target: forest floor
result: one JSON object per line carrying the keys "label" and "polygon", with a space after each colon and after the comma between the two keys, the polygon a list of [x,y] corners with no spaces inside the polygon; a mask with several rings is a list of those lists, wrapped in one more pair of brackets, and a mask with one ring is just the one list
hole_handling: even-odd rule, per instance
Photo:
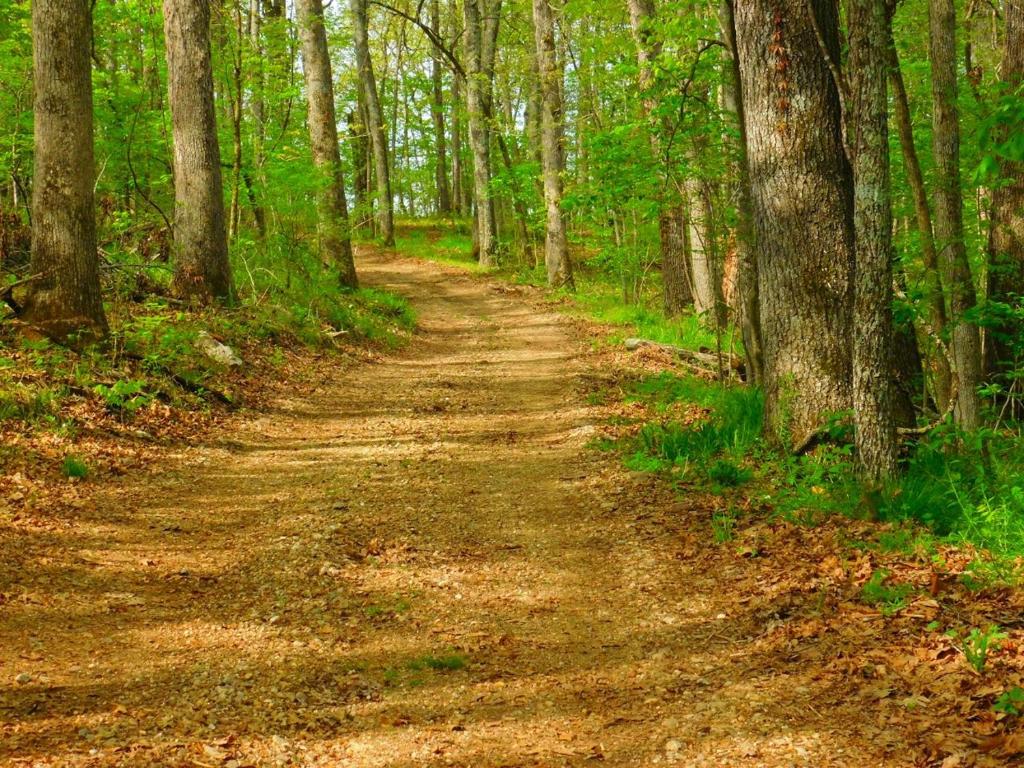
{"label": "forest floor", "polygon": [[[436,265],[364,249],[359,265],[365,283],[406,295],[419,316],[419,330],[405,349],[375,361],[340,364],[316,384],[298,384],[258,414],[237,414],[195,446],[170,449],[150,468],[84,487],[81,503],[59,524],[5,538],[25,554],[21,567],[0,577],[0,764],[51,766],[518,766],[679,764],[689,766],[954,766],[1010,764],[1023,746],[974,700],[1000,692],[968,669],[948,641],[893,633],[879,611],[832,598],[872,564],[836,544],[844,531],[764,521],[745,527],[734,546],[714,546],[708,529],[714,499],[701,493],[679,497],[656,476],[629,473],[614,454],[590,449],[620,405],[598,405],[593,391],[613,384],[641,362],[594,343],[595,328],[558,313],[530,292]],[[918,625],[935,616],[939,603],[924,598],[900,620]]]}

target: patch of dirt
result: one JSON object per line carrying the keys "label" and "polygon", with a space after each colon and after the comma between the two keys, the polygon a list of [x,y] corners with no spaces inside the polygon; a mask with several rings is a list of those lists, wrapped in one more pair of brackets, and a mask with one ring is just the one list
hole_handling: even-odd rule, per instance
{"label": "patch of dirt", "polygon": [[[201,445],[166,452],[158,467],[83,488],[80,506],[61,510],[50,527],[8,529],[0,550],[31,553],[0,579],[0,764],[44,766],[556,766],[560,765],[841,766],[1007,765],[1020,746],[995,718],[981,724],[969,690],[979,690],[949,646],[901,647],[875,611],[842,603],[857,567],[838,560],[840,532],[761,523],[745,528],[736,547],[712,545],[709,520],[722,501],[696,493],[680,499],[655,478],[627,473],[614,455],[588,449],[610,411],[587,396],[623,360],[611,350],[593,352],[587,328],[543,307],[540,301],[436,265],[365,251],[359,259],[363,282],[407,295],[420,318],[420,330],[406,350],[374,363],[339,368],[319,386],[284,394],[256,418],[234,418]],[[933,606],[922,604],[905,622],[926,621]]]}

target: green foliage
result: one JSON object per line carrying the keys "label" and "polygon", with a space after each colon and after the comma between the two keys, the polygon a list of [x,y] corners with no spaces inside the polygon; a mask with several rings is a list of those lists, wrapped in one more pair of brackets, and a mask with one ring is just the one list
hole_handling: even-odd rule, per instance
{"label": "green foliage", "polygon": [[[713,457],[726,452],[742,457],[759,438],[762,423],[763,403],[760,391],[739,387],[723,387],[702,382],[692,384],[693,390],[702,389],[697,402],[707,406],[711,412],[707,418],[689,426],[673,422],[646,424],[637,435],[637,450],[648,456],[657,458],[669,465],[685,460],[695,460],[704,465]],[[656,380],[645,380],[631,393],[632,397],[642,396],[659,401],[667,392],[678,393],[689,386],[671,377],[662,377]]]}
{"label": "green foliage", "polygon": [[94,387],[96,394],[100,396],[109,410],[123,414],[131,414],[150,403],[154,396],[146,391],[146,381],[134,379],[123,379],[115,382],[111,385],[99,384]]}
{"label": "green foliage", "polygon": [[887,584],[889,573],[883,570],[876,570],[865,584],[861,593],[862,599],[866,604],[878,607],[884,616],[891,616],[903,609],[907,604],[907,600],[914,590],[913,586],[908,584]]}
{"label": "green foliage", "polygon": [[1000,694],[996,699],[993,705],[992,709],[997,712],[1016,717],[1020,715],[1024,710],[1024,689],[1018,686],[1014,686]]}
{"label": "green foliage", "polygon": [[415,671],[427,669],[440,672],[451,671],[456,671],[465,668],[467,661],[466,657],[460,654],[454,653],[438,656],[428,654],[412,660],[408,663],[408,668]]}
{"label": "green foliage", "polygon": [[737,517],[734,509],[728,509],[726,510],[716,510],[712,516],[712,535],[713,541],[717,544],[723,544],[733,540]]}
{"label": "green foliage", "polygon": [[89,467],[82,459],[71,454],[64,456],[61,466],[62,473],[66,478],[83,479],[87,478],[89,474]]}
{"label": "green foliage", "polygon": [[1008,636],[994,623],[983,629],[978,627],[972,628],[963,642],[963,650],[964,656],[969,665],[979,674],[984,672],[990,653],[999,649],[1002,641]]}
{"label": "green foliage", "polygon": [[726,459],[719,459],[712,464],[708,469],[708,476],[712,483],[718,486],[731,488],[739,486],[746,482],[751,478],[752,474],[749,470],[745,469]]}
{"label": "green foliage", "polygon": [[238,314],[242,333],[259,340],[284,341],[294,339],[311,346],[331,346],[340,338],[350,342],[398,345],[404,335],[415,327],[415,316],[407,302],[396,295],[373,289],[348,290],[340,287],[336,274],[331,269],[325,269],[305,239],[281,234],[269,239],[266,244],[246,243],[235,248],[236,281],[240,287],[241,298]]}

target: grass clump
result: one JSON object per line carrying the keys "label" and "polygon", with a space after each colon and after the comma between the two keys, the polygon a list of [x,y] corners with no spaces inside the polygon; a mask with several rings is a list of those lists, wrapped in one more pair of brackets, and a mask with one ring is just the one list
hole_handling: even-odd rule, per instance
{"label": "grass clump", "polygon": [[879,608],[884,616],[892,616],[907,606],[909,596],[914,592],[914,587],[909,584],[887,584],[890,574],[884,570],[876,570],[862,588],[861,597],[866,604]]}
{"label": "grass clump", "polygon": [[438,656],[428,654],[412,660],[407,664],[409,669],[415,671],[420,671],[426,669],[439,672],[460,670],[466,667],[467,663],[466,657],[460,654],[449,654]]}
{"label": "grass clump", "polygon": [[78,457],[68,453],[64,458],[61,465],[61,471],[64,477],[71,479],[86,479],[89,475],[89,468],[85,461]]}
{"label": "grass clump", "polygon": [[702,468],[705,477],[719,486],[735,487],[749,480],[752,474],[737,463],[750,452],[760,433],[763,408],[762,398],[757,390],[738,387],[728,387],[667,376],[657,376],[639,381],[627,395],[627,400],[643,401],[663,411],[678,398],[706,407],[710,412],[707,417],[694,424],[683,424],[676,421],[655,422],[643,425],[633,440],[633,451],[628,461],[631,468],[652,471],[674,467],[688,469],[691,465]]}

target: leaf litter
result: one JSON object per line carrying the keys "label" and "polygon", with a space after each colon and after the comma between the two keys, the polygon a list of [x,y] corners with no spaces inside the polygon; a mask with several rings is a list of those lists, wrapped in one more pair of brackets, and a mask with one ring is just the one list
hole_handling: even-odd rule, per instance
{"label": "leaf litter", "polygon": [[[878,532],[879,525],[836,518],[812,529],[773,518],[744,503],[729,545],[715,546],[709,528],[721,500],[690,488],[681,497],[657,476],[627,472],[611,454],[587,448],[594,435],[626,431],[652,416],[636,403],[595,402],[591,394],[672,362],[590,343],[605,330],[558,314],[526,287],[512,294],[450,269],[368,250],[361,261],[370,283],[408,295],[421,317],[421,332],[407,350],[354,365],[297,357],[291,371],[303,385],[275,389],[258,412],[227,415],[142,446],[122,437],[97,442],[113,469],[85,483],[53,482],[23,463],[0,480],[8,510],[0,525],[0,764],[46,766],[557,766],[561,765],[814,766],[1002,766],[1024,759],[1024,730],[992,703],[1024,678],[1022,600],[1018,590],[967,591],[956,578],[975,554],[948,547],[941,575],[928,558],[882,553],[850,544]],[[979,674],[964,661],[963,639],[941,630],[1001,624],[1006,634]],[[890,615],[861,599],[864,586],[879,570],[915,591]],[[675,417],[697,421],[703,412],[684,404]]]}

